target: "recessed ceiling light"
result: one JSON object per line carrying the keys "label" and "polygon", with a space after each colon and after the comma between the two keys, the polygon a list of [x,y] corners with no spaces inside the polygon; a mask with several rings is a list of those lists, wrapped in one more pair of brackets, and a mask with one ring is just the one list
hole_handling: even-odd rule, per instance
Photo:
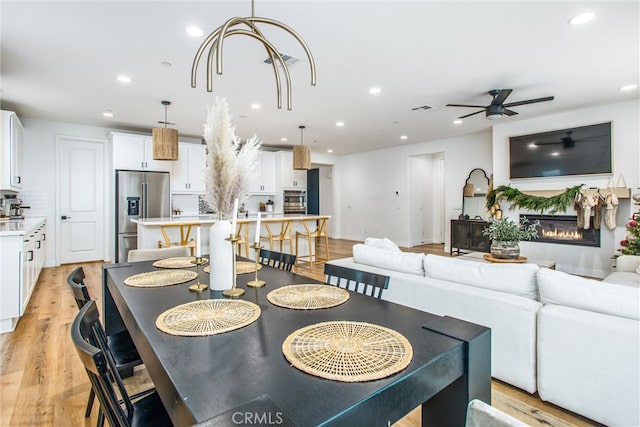
{"label": "recessed ceiling light", "polygon": [[369,93],[372,94],[379,94],[381,92],[381,88],[377,87],[372,87],[369,89]]}
{"label": "recessed ceiling light", "polygon": [[552,154],[550,155],[555,156],[559,156],[560,153],[556,151],[550,153]]}
{"label": "recessed ceiling light", "polygon": [[119,75],[117,78],[117,80],[123,83],[131,83],[132,81],[132,80],[129,76],[123,75]]}
{"label": "recessed ceiling light", "polygon": [[568,23],[571,25],[580,25],[589,22],[594,19],[595,15],[594,13],[590,12],[585,12],[574,16],[573,17],[569,19]]}
{"label": "recessed ceiling light", "polygon": [[408,136],[406,135],[402,135],[401,134],[400,139],[404,140],[408,139]]}
{"label": "recessed ceiling light", "polygon": [[186,28],[187,35],[188,34],[194,37],[201,37],[203,34],[203,32],[199,27],[195,26],[190,26]]}
{"label": "recessed ceiling light", "polygon": [[461,119],[455,119],[454,121],[453,119],[453,124],[457,124],[456,125],[464,123],[463,122],[463,120]]}
{"label": "recessed ceiling light", "polygon": [[104,117],[113,117],[113,115],[114,115],[112,110],[108,109],[107,109],[102,113]]}
{"label": "recessed ceiling light", "polygon": [[620,91],[627,91],[632,90],[638,88],[638,85],[636,84],[627,84],[629,85],[625,85],[619,88]]}
{"label": "recessed ceiling light", "polygon": [[328,154],[329,153],[333,153],[333,149],[327,149]]}
{"label": "recessed ceiling light", "polygon": [[337,121],[339,122],[336,122],[336,126],[339,127],[343,127],[345,123],[341,121]]}
{"label": "recessed ceiling light", "polygon": [[261,105],[256,103],[255,103],[251,105],[251,108],[255,110],[260,109],[261,107]]}
{"label": "recessed ceiling light", "polygon": [[279,140],[282,142],[287,142],[287,138],[284,138],[284,137]]}
{"label": "recessed ceiling light", "polygon": [[160,63],[161,66],[167,68],[171,67],[172,65],[171,63],[167,61],[164,61]]}

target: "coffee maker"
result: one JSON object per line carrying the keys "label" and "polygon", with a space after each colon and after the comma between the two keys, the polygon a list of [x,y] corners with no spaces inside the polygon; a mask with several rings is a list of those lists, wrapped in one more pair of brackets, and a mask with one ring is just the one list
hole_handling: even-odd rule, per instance
{"label": "coffee maker", "polygon": [[18,199],[16,195],[12,195],[6,194],[3,199],[0,199],[0,217],[4,218],[8,216],[8,219],[24,219],[23,209],[29,208],[29,206],[23,206],[21,199]]}

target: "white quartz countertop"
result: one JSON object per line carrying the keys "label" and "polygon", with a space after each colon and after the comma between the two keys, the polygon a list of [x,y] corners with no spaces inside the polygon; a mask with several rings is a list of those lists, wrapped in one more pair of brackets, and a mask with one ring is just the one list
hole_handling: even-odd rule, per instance
{"label": "white quartz countertop", "polygon": [[19,235],[23,235],[29,232],[46,219],[45,217],[28,217],[28,218],[17,220],[0,221],[0,237],[4,236]]}
{"label": "white quartz countertop", "polygon": [[[132,219],[132,222],[136,223],[142,226],[158,226],[192,224],[214,224],[217,220],[216,215],[199,215],[197,216],[180,216],[161,218]],[[297,221],[304,220],[310,220],[318,218],[331,218],[327,215],[305,214],[307,215],[294,214],[267,213],[263,212],[260,219],[265,222],[287,220]],[[238,217],[238,222],[257,222],[257,214],[249,214],[249,217]]]}

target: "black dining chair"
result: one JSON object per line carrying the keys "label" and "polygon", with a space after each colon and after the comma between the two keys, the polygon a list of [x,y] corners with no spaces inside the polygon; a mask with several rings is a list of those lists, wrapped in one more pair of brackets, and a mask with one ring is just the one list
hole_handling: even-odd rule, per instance
{"label": "black dining chair", "polygon": [[[127,330],[107,336],[106,341],[113,356],[117,368],[120,374],[132,372],[132,368],[143,363],[141,358]],[[89,294],[88,289],[84,281],[86,277],[82,265],[73,270],[67,278],[67,282],[71,290],[77,305],[81,310],[86,304],[92,300]],[[93,387],[90,392],[85,413],[85,417],[89,417],[91,413],[95,396]]]}
{"label": "black dining chair", "polygon": [[325,264],[324,273],[326,277],[326,283],[369,296],[377,298],[381,298],[383,290],[388,288],[390,278],[387,276],[331,264]]}
{"label": "black dining chair", "polygon": [[276,268],[289,272],[291,272],[293,266],[295,265],[296,257],[295,255],[264,249],[261,249],[259,255],[259,262],[264,265],[270,266]]}
{"label": "black dining chair", "polygon": [[85,368],[93,390],[101,405],[101,411],[111,427],[125,427],[148,426],[160,427],[173,425],[155,389],[148,390],[135,396],[130,396],[124,386],[108,344],[105,332],[99,320],[99,315],[95,301],[89,301],[82,308],[74,320],[71,327],[71,337],[79,357]]}

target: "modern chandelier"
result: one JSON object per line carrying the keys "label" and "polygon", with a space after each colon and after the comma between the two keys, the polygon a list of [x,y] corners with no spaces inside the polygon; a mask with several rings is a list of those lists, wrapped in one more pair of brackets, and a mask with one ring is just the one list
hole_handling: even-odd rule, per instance
{"label": "modern chandelier", "polygon": [[[224,24],[213,31],[204,41],[197,52],[193,62],[191,74],[191,87],[196,88],[197,68],[200,60],[206,49],[209,48],[207,60],[207,92],[213,92],[213,61],[215,55],[216,69],[216,74],[221,75],[223,71],[223,45],[224,39],[230,36],[241,35],[248,36],[261,42],[269,57],[275,75],[277,94],[277,108],[282,109],[282,90],[280,68],[284,73],[287,91],[287,109],[292,110],[291,82],[289,70],[281,54],[271,42],[265,38],[257,24],[265,24],[279,28],[287,32],[297,40],[306,53],[310,66],[312,87],[316,85],[316,68],[312,54],[306,43],[297,32],[285,24],[269,18],[255,16],[254,7],[254,0],[251,0],[251,17],[234,17],[228,20]],[[249,28],[236,28],[243,25]],[[280,65],[279,69],[276,60]]]}
{"label": "modern chandelier", "polygon": [[179,152],[178,130],[173,128],[167,128],[168,124],[174,125],[176,123],[169,123],[167,120],[167,110],[171,102],[165,100],[161,102],[165,109],[165,117],[164,121],[159,121],[160,124],[164,124],[164,128],[152,128],[152,140],[153,160],[178,160]]}

